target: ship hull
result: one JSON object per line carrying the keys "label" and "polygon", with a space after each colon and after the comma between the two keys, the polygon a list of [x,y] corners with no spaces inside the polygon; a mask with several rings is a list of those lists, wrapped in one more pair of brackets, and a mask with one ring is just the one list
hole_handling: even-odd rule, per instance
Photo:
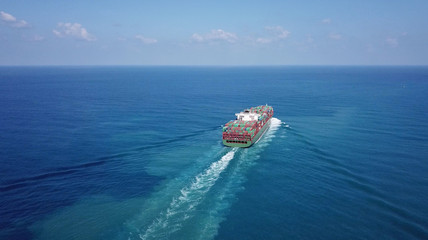
{"label": "ship hull", "polygon": [[259,141],[266,131],[268,130],[271,123],[271,119],[269,119],[259,132],[256,135],[252,140],[244,141],[235,141],[231,140],[223,139],[223,143],[225,146],[234,147],[239,147],[246,148],[251,146],[255,143]]}

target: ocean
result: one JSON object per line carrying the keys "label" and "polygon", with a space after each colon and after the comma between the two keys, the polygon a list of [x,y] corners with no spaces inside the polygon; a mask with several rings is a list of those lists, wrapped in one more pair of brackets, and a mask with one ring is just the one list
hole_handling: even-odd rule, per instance
{"label": "ocean", "polygon": [[[144,66],[4,67],[0,72],[0,239],[242,239],[428,239],[428,67],[419,66],[263,66],[229,67]],[[234,114],[246,108],[266,104],[273,106],[275,112],[270,129],[257,144],[249,148],[229,148],[221,145],[222,125],[234,118]]]}

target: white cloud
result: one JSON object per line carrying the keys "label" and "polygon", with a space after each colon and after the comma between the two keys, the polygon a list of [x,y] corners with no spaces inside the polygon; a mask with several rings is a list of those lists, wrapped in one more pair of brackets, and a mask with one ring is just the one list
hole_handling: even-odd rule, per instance
{"label": "white cloud", "polygon": [[2,20],[6,22],[15,22],[16,20],[16,18],[10,14],[8,13],[6,13],[2,11],[0,11],[0,15]]}
{"label": "white cloud", "polygon": [[256,43],[267,44],[276,41],[280,40],[285,39],[289,36],[290,32],[284,29],[283,27],[279,26],[268,26],[264,28],[266,29],[268,33],[267,32],[268,37],[261,37],[256,39]]}
{"label": "white cloud", "polygon": [[392,38],[390,37],[385,40],[388,45],[393,48],[394,48],[398,47],[399,43],[398,45],[398,40],[396,38]]}
{"label": "white cloud", "polygon": [[89,41],[95,41],[96,39],[93,35],[89,34],[85,28],[83,28],[81,24],[77,23],[58,23],[58,25],[57,29],[54,29],[53,32],[57,37],[66,37],[68,36],[73,37],[77,39]]}
{"label": "white cloud", "polygon": [[196,33],[194,33],[191,38],[193,40],[197,42],[202,42],[204,41],[204,37]]}
{"label": "white cloud", "polygon": [[231,43],[237,42],[238,38],[234,33],[227,32],[221,29],[216,29],[218,30],[210,30],[212,31],[204,35],[201,35],[197,33],[194,33],[191,38],[193,41],[200,42],[204,42],[221,41],[225,41]]}
{"label": "white cloud", "polygon": [[329,38],[334,40],[338,40],[342,39],[342,35],[335,33],[331,33],[329,36]]}
{"label": "white cloud", "polygon": [[0,18],[3,22],[12,27],[18,28],[22,28],[27,27],[30,25],[24,20],[18,20],[12,15],[8,13],[1,11],[0,12]]}
{"label": "white cloud", "polygon": [[21,28],[28,27],[29,25],[26,21],[22,20],[18,20],[20,21],[16,21],[13,25],[13,27]]}
{"label": "white cloud", "polygon": [[269,38],[257,38],[256,41],[258,43],[267,44],[272,42],[273,40]]}
{"label": "white cloud", "polygon": [[141,35],[136,35],[135,38],[139,40],[145,44],[152,44],[157,43],[157,39],[152,38],[148,38]]}
{"label": "white cloud", "polygon": [[290,33],[290,32],[284,29],[280,26],[269,26],[264,28],[266,29],[272,33],[279,39],[283,39],[287,38]]}
{"label": "white cloud", "polygon": [[325,20],[324,18],[321,22],[324,24],[330,24],[331,23],[331,19],[327,18]]}
{"label": "white cloud", "polygon": [[222,40],[230,42],[234,42],[237,40],[237,36],[233,33],[225,32],[224,30],[220,29],[216,30],[212,30],[207,36],[208,39],[213,40]]}

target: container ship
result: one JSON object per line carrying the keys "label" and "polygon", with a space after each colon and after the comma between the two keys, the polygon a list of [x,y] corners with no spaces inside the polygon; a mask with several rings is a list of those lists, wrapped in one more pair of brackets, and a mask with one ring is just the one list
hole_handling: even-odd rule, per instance
{"label": "container ship", "polygon": [[267,105],[263,106],[253,107],[246,109],[239,113],[236,113],[236,120],[232,120],[227,123],[223,128],[223,135],[222,133],[223,145],[231,147],[249,147],[258,141],[267,130],[269,128],[272,116],[274,112],[272,107]]}

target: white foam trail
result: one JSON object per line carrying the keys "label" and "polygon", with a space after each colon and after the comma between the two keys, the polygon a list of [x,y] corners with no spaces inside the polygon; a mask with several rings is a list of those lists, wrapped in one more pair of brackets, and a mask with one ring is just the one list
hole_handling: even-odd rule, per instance
{"label": "white foam trail", "polygon": [[280,119],[276,118],[272,118],[271,121],[271,125],[268,133],[272,134],[281,126],[282,122]]}
{"label": "white foam trail", "polygon": [[[188,239],[190,233],[193,239],[212,239],[216,235],[221,222],[224,220],[224,215],[231,206],[245,179],[246,174],[249,168],[254,165],[263,150],[275,136],[275,132],[280,128],[282,124],[281,120],[272,117],[270,127],[258,143],[247,149],[240,149],[239,154],[235,154],[239,148],[231,149],[217,161],[212,163],[210,166],[195,176],[191,182],[184,187],[180,188],[166,190],[167,195],[173,190],[177,195],[173,198],[167,197],[163,208],[159,208],[162,204],[158,204],[159,198],[153,206],[149,206],[142,215],[143,219],[147,217],[148,223],[139,225],[144,227],[140,229],[136,228],[134,233],[130,232],[129,239],[139,238],[140,239],[170,239],[174,236],[177,239]],[[228,168],[229,164],[236,156],[239,156],[230,173],[224,176],[224,184],[219,184],[219,189],[215,189],[215,193],[210,194],[210,189],[216,186],[221,174]]]}
{"label": "white foam trail", "polygon": [[259,155],[263,150],[275,136],[276,131],[282,126],[282,121],[276,118],[272,118],[270,127],[259,142],[250,148],[243,150],[237,160],[237,164],[235,168],[231,169],[232,172],[226,180],[225,186],[220,191],[216,192],[214,204],[204,217],[200,219],[201,223],[200,232],[196,233],[195,239],[199,239],[203,240],[208,239],[212,239],[217,235],[220,224],[225,218],[224,217],[225,212],[231,207],[237,193],[242,190],[242,186],[246,179],[246,174],[249,168],[255,164],[260,155]]}
{"label": "white foam trail", "polygon": [[142,240],[151,239],[168,238],[169,235],[181,229],[181,225],[186,219],[190,218],[192,213],[199,204],[202,201],[206,194],[215,183],[221,174],[227,167],[229,163],[234,157],[237,148],[234,148],[219,160],[213,163],[203,172],[198,174],[190,185],[185,187],[180,190],[181,195],[177,198],[174,198],[165,212],[161,212],[159,216],[147,229],[144,233],[139,235]]}

